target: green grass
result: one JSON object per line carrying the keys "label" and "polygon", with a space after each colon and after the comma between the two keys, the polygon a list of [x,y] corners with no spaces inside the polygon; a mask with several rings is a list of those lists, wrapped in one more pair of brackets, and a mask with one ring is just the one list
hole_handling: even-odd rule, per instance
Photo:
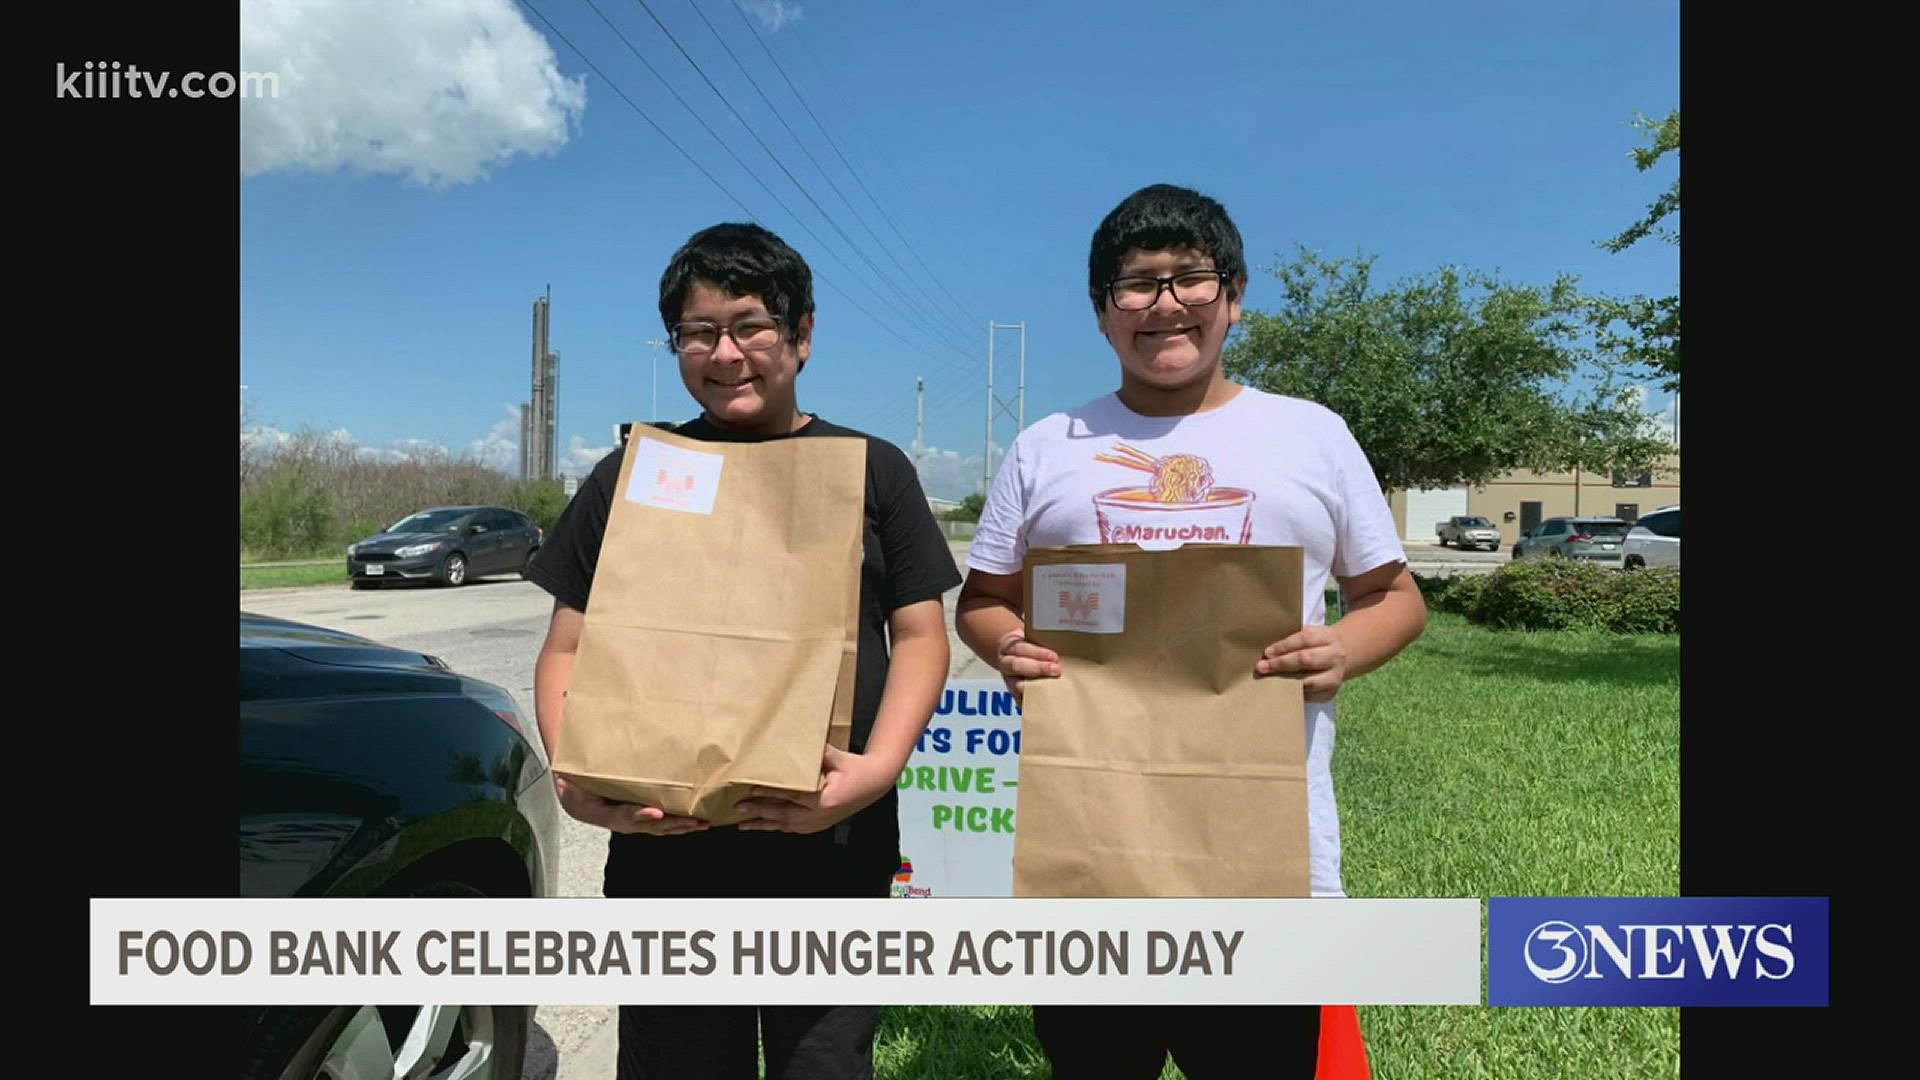
{"label": "green grass", "polygon": [[[1423,638],[1388,667],[1342,691],[1335,782],[1340,796],[1345,884],[1354,896],[1677,895],[1679,887],[1679,638],[1590,633],[1499,633],[1472,626],[1459,616],[1435,613]],[[1679,1020],[1675,1009],[1494,1009],[1366,1006],[1359,1011],[1376,1077],[1661,1077],[1679,1074]]]}
{"label": "green grass", "polygon": [[244,569],[240,571],[240,590],[334,584],[345,585],[348,579],[343,558],[326,565]]}
{"label": "green grass", "polygon": [[[1486,897],[1500,895],[1677,895],[1679,883],[1679,638],[1575,633],[1498,633],[1470,625],[1460,616],[1433,612],[1425,635],[1391,664],[1341,690],[1334,772],[1341,810],[1344,879],[1349,894],[1358,897]],[[1359,1011],[1375,1080],[1666,1077],[1679,1075],[1679,1022],[1677,1009],[1573,1009],[1370,1006]],[[884,1010],[875,1054],[880,1080],[1045,1080],[1049,1075],[1023,1007],[892,1007]],[[1169,1063],[1164,1078],[1181,1076]]]}

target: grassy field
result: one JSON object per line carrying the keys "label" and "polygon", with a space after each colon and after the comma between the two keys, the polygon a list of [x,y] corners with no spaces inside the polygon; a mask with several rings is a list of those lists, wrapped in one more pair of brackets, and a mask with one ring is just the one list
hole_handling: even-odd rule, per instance
{"label": "grassy field", "polygon": [[[1485,897],[1497,895],[1675,895],[1679,885],[1679,639],[1563,633],[1494,633],[1447,614],[1432,613],[1427,634],[1385,668],[1342,689],[1334,770],[1341,809],[1344,881],[1350,895],[1370,897]],[[1376,1079],[1677,1077],[1680,1071],[1677,1009],[1494,1009],[1459,1007],[1362,1007],[1361,1022]],[[884,1080],[1044,1080],[1048,1074],[1023,1007],[885,1009],[876,1054],[876,1074]]]}
{"label": "grassy field", "polygon": [[344,558],[325,565],[241,569],[240,574],[240,588],[243,592],[252,589],[321,585],[330,584],[346,585],[347,579]]}

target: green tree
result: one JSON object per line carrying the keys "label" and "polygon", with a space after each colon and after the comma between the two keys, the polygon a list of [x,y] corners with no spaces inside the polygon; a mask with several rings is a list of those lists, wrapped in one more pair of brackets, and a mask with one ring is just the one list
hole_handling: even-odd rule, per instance
{"label": "green tree", "polygon": [[[1596,297],[1590,311],[1598,346],[1641,370],[1647,377],[1659,379],[1663,390],[1680,391],[1680,297],[1676,295],[1654,298],[1638,295],[1626,298]],[[1654,200],[1640,220],[1598,246],[1617,254],[1650,235],[1679,247],[1680,179],[1676,176],[1669,187]],[[1676,109],[1660,121],[1637,115],[1633,125],[1647,132],[1647,144],[1631,151],[1637,170],[1644,172],[1652,168],[1666,155],[1680,153],[1680,111]]]}
{"label": "green tree", "polygon": [[1490,274],[1446,268],[1379,288],[1372,281],[1373,256],[1326,259],[1303,249],[1273,269],[1282,293],[1277,311],[1245,311],[1240,333],[1222,359],[1227,374],[1249,385],[1322,403],[1344,418],[1386,490],[1482,484],[1514,468],[1560,471],[1576,465],[1591,470],[1652,467],[1671,447],[1651,435],[1634,388],[1619,384],[1586,343],[1584,316],[1590,303],[1565,276],[1544,288],[1505,283]]}
{"label": "green tree", "polygon": [[526,513],[543,532],[549,532],[569,501],[562,479],[518,481],[513,487],[503,504]]}
{"label": "green tree", "polygon": [[944,520],[959,522],[978,522],[984,506],[986,496],[976,493],[967,495],[958,507],[946,511],[941,515]]}

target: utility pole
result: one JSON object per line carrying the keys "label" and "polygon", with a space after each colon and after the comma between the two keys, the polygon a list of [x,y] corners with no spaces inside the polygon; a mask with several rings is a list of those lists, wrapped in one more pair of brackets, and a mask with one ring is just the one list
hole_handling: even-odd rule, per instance
{"label": "utility pole", "polygon": [[646,343],[652,351],[653,360],[652,367],[652,406],[650,420],[657,422],[658,416],[657,375],[659,350],[665,347],[665,343],[657,339],[650,339]]}
{"label": "utility pole", "polygon": [[924,418],[924,377],[916,377],[916,429],[913,458],[917,470],[922,455]]}
{"label": "utility pole", "polygon": [[[1016,436],[1024,427],[1025,323],[1003,324],[989,321],[989,345],[987,363],[985,445],[983,451],[983,475],[982,494],[990,489],[993,472],[993,423],[997,412],[1006,411],[1016,420]],[[1015,407],[1011,410],[995,396],[993,388],[994,348],[994,332],[999,329],[1019,330],[1019,380]]]}

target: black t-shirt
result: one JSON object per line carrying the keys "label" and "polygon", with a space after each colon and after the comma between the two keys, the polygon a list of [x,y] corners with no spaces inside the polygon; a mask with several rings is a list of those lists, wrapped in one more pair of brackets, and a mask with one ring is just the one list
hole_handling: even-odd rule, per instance
{"label": "black t-shirt", "polygon": [[[672,429],[674,434],[695,440],[749,442],[802,437],[853,437],[867,440],[859,630],[850,750],[862,753],[872,728],[888,674],[887,618],[896,608],[939,597],[962,581],[950,549],[928,506],[913,465],[900,449],[885,441],[815,417],[793,433],[770,436],[741,435],[715,427],[702,417]],[[635,895],[625,884],[615,893],[617,867],[644,860],[651,879],[665,861],[693,871],[692,861],[724,859],[784,860],[832,844],[842,850],[825,853],[837,861],[853,856],[864,870],[898,858],[897,796],[892,791],[838,827],[815,834],[761,833],[720,827],[683,837],[614,836],[608,870],[608,895]],[[617,447],[594,467],[551,529],[525,575],[569,608],[588,613],[592,582],[625,450]],[[751,888],[728,873],[729,894],[773,888],[771,895],[786,895],[772,879]],[[710,886],[687,895],[722,895]],[[647,886],[650,895],[658,895],[662,883]]]}

